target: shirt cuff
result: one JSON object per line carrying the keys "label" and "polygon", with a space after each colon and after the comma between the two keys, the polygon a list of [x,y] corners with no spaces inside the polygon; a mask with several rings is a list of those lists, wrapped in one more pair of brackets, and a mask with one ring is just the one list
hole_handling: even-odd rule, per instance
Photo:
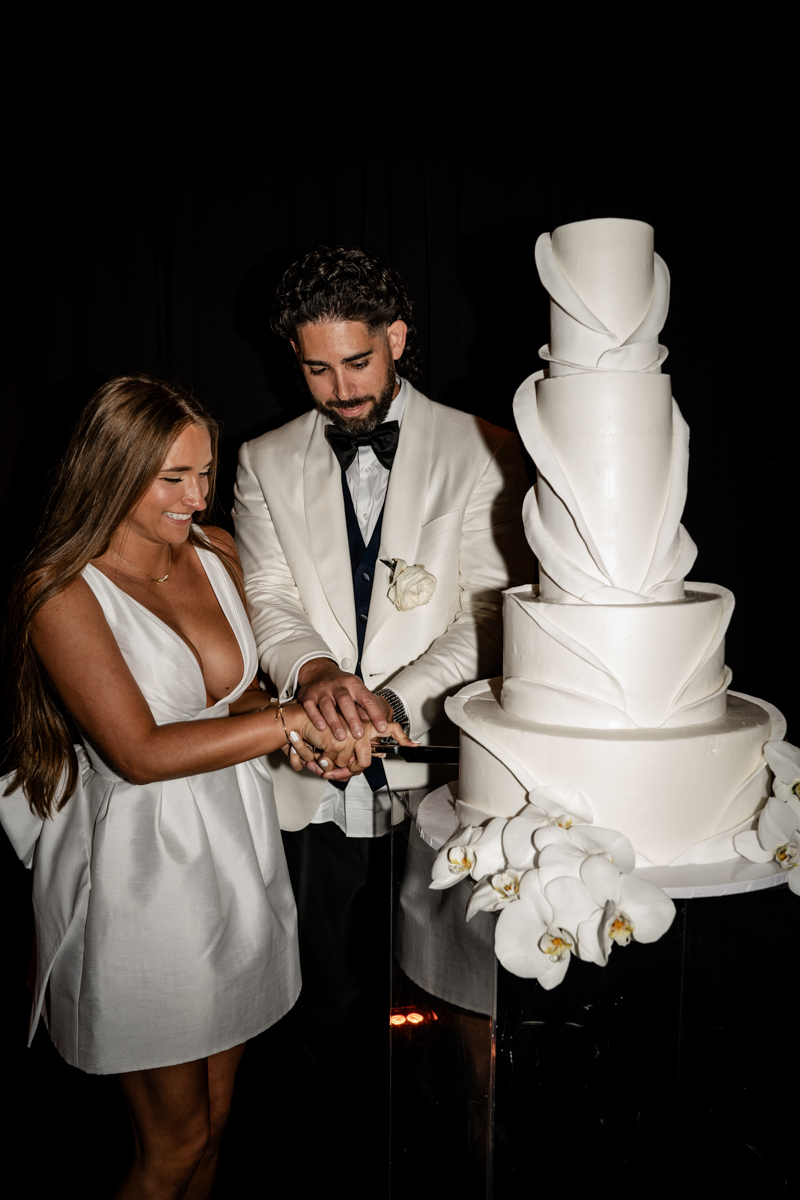
{"label": "shirt cuff", "polygon": [[286,702],[295,698],[298,688],[298,677],[302,666],[316,658],[328,658],[335,663],[337,661],[333,655],[328,655],[315,652],[300,658],[294,666],[280,697],[281,702]]}

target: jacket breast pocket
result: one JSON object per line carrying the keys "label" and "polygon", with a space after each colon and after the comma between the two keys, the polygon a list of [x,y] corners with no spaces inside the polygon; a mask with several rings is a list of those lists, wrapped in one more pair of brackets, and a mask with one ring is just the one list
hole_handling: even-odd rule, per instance
{"label": "jacket breast pocket", "polygon": [[429,522],[421,528],[416,561],[437,578],[437,590],[433,598],[436,608],[441,607],[448,615],[447,619],[452,620],[452,610],[458,594],[462,515],[458,508]]}
{"label": "jacket breast pocket", "polygon": [[460,509],[455,509],[432,520],[421,527],[419,543],[420,552],[425,548],[437,545],[440,539],[460,530],[462,521]]}

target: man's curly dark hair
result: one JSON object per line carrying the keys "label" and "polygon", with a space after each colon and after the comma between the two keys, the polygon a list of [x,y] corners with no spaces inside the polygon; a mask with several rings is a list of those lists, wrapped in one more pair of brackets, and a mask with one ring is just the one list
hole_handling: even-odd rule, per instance
{"label": "man's curly dark hair", "polygon": [[418,375],[415,346],[416,328],[413,319],[413,306],[400,275],[373,254],[359,248],[320,246],[287,268],[277,290],[270,321],[272,330],[284,339],[297,341],[297,329],[305,324],[315,324],[325,321],[356,321],[365,323],[372,334],[399,319],[404,321],[408,328],[404,353],[395,366],[406,379]]}

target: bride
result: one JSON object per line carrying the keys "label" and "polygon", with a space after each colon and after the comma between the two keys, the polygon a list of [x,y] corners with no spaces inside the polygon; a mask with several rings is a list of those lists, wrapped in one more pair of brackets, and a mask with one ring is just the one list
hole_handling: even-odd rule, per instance
{"label": "bride", "polygon": [[[42,1013],[54,1045],[67,1062],[90,1073],[118,1075],[134,1128],[135,1158],[116,1196],[205,1197],[210,1193],[236,1072],[246,1041],[278,1020],[293,1006],[300,988],[295,912],[268,773],[261,757],[283,746],[297,770],[315,759],[325,776],[347,765],[354,773],[369,766],[374,728],[343,743],[314,727],[299,704],[272,704],[256,682],[257,659],[234,542],[224,531],[195,524],[213,495],[218,427],[193,398],[176,386],[138,374],[114,379],[99,390],[84,410],[56,479],[39,540],[14,586],[7,623],[14,729],[0,817],[21,859],[35,870],[36,969],[31,1038]],[[405,743],[404,731],[392,724],[387,733]]]}

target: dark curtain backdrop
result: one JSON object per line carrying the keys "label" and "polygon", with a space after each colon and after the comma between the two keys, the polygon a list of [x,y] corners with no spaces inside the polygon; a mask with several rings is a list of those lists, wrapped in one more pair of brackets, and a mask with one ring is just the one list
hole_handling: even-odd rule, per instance
{"label": "dark curtain backdrop", "polygon": [[455,124],[433,121],[398,149],[379,137],[321,139],[272,133],[265,122],[163,136],[67,134],[28,153],[14,190],[7,248],[9,288],[5,321],[3,478],[8,567],[20,561],[34,536],[42,495],[75,415],[96,385],[111,375],[139,369],[188,384],[224,425],[220,520],[228,519],[237,446],[242,440],[293,418],[307,406],[289,356],[267,328],[271,295],[282,270],[297,254],[321,242],[370,245],[390,260],[408,280],[417,310],[424,371],[417,385],[433,398],[513,429],[511,403],[517,385],[540,365],[536,351],[548,338],[548,302],[535,271],[532,248],[539,233],[570,221],[612,214],[649,221],[672,275],[672,307],[664,335],[674,392],[693,433],[686,525],[700,549],[692,577],[730,586],[738,600],[727,643],[735,688],[775,702],[790,719],[790,737],[800,738],[794,610],[795,495],[782,271],[787,241],[776,181],[767,191],[711,131],[699,154],[689,154],[677,116],[655,145],[626,166],[580,152],[558,159],[539,149],[525,125],[486,119]]}

